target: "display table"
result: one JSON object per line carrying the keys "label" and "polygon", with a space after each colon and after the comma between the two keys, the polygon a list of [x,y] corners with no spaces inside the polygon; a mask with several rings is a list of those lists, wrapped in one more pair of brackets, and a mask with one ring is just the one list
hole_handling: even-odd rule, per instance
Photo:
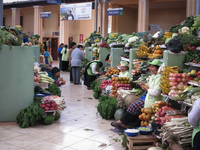
{"label": "display table", "polygon": [[126,142],[126,148],[129,150],[134,150],[143,149],[147,149],[151,147],[155,146],[155,144],[157,140],[156,138],[151,135],[139,135],[141,134],[138,135],[134,137],[125,136],[127,137]]}
{"label": "display table", "polygon": [[13,46],[11,50],[7,45],[3,45],[1,50],[0,51],[0,69],[1,67],[0,76],[0,121],[16,121],[16,118],[21,109],[25,108],[33,102],[34,92],[34,74],[33,70],[34,56],[33,47],[29,47]]}
{"label": "display table", "polygon": [[34,62],[36,62],[40,63],[40,46],[37,46],[36,45],[32,46],[32,47],[34,54]]}

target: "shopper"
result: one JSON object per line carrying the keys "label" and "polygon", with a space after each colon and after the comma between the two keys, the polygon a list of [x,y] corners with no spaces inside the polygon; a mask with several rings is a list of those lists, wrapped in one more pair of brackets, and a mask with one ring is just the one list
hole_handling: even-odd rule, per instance
{"label": "shopper", "polygon": [[45,60],[45,64],[49,64],[48,59],[49,55],[49,51],[48,53],[47,48],[44,53]]}
{"label": "shopper", "polygon": [[[135,124],[135,120],[137,123],[137,120],[131,118],[137,118],[134,116],[139,116],[140,114],[141,113],[134,114],[130,112],[134,112],[136,108],[137,109],[140,108],[140,110],[143,106],[144,105],[144,108],[148,108],[149,107],[153,104],[158,100],[161,100],[161,90],[160,85],[161,79],[161,75],[157,73],[159,68],[161,65],[161,61],[157,59],[154,59],[150,64],[150,71],[152,75],[150,77],[147,86],[143,83],[140,83],[141,88],[146,91],[147,91],[147,95],[145,99],[145,101],[143,105],[141,104],[144,102],[140,101],[137,101],[131,104],[127,110],[126,114],[119,120],[111,123],[112,126],[126,128],[133,124]],[[133,127],[135,127],[134,125]]]}
{"label": "shopper", "polygon": [[71,64],[71,55],[72,51],[76,48],[76,43],[75,42],[71,42],[69,53],[69,59],[70,73],[70,83],[73,83],[72,71]]}
{"label": "shopper", "polygon": [[129,66],[128,62],[124,61],[121,61],[120,64],[120,70],[119,77],[129,77]]}
{"label": "shopper", "polygon": [[95,79],[96,81],[97,76],[102,74],[100,71],[100,69],[103,65],[104,64],[100,61],[93,61],[89,63],[88,63],[85,69],[84,78],[84,85],[86,85],[89,91],[90,87],[90,85]]}
{"label": "shopper", "polygon": [[63,71],[67,71],[69,66],[69,49],[67,47],[69,46],[65,45],[61,52],[62,56],[62,69]]}
{"label": "shopper", "polygon": [[200,139],[200,98],[198,99],[194,102],[191,112],[188,115],[188,120],[189,122],[194,128],[192,136],[192,144],[195,150],[200,150],[200,141],[199,143]]}
{"label": "shopper", "polygon": [[59,63],[59,69],[62,70],[62,56],[61,52],[64,46],[64,45],[65,44],[61,43],[58,49],[58,53]]}
{"label": "shopper", "polygon": [[56,67],[52,68],[52,69],[49,73],[48,71],[48,76],[55,80],[55,82],[53,82],[59,86],[63,85],[62,84],[63,78],[60,78],[60,69]]}
{"label": "shopper", "polygon": [[82,45],[78,45],[77,48],[72,51],[71,58],[72,75],[73,79],[73,83],[79,85],[80,83],[80,73],[82,65],[82,61],[85,60],[85,57],[83,53],[80,48],[84,48],[83,47]]}

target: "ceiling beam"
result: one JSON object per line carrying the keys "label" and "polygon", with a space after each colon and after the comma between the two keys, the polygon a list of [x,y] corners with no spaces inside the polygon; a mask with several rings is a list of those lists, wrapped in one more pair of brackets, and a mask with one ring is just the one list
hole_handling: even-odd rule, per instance
{"label": "ceiling beam", "polygon": [[112,4],[116,3],[115,4],[117,3],[120,4],[138,4],[138,0],[110,0],[110,3]]}
{"label": "ceiling beam", "polygon": [[186,0],[150,0],[150,2],[186,2]]}

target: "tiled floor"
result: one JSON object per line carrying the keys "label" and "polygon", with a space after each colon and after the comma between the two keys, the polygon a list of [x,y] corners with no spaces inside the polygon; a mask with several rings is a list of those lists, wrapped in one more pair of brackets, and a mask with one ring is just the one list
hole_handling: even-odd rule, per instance
{"label": "tiled floor", "polygon": [[[115,133],[111,131],[110,120],[105,120],[96,114],[97,112],[96,106],[98,105],[98,100],[87,98],[93,98],[93,91],[89,90],[83,85],[76,85],[69,83],[69,72],[61,72],[61,76],[67,81],[67,84],[61,87],[62,91],[62,96],[64,96],[66,101],[67,107],[62,113],[60,120],[55,122],[51,125],[39,125],[31,127],[25,129],[21,129],[15,122],[0,122],[0,150],[58,150],[116,150],[121,150],[125,149],[121,146],[122,141],[122,137]],[[115,139],[121,140],[116,143]]]}

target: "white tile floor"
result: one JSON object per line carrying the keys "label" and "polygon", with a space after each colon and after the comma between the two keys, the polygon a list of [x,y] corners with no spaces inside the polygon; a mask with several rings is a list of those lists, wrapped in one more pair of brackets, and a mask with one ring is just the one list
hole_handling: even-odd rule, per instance
{"label": "white tile floor", "polygon": [[[89,90],[83,85],[76,85],[69,83],[69,72],[61,72],[61,76],[68,82],[62,88],[62,96],[64,96],[66,101],[67,107],[62,113],[60,120],[55,122],[51,125],[46,126],[44,125],[39,125],[31,127],[25,129],[21,129],[15,122],[0,122],[0,150],[58,150],[116,150],[121,150],[125,149],[121,146],[122,141],[122,137],[115,133],[109,130],[112,128],[110,125],[111,120],[105,120],[96,114],[97,112],[96,106],[98,105],[98,100],[87,98],[93,98],[93,91]],[[112,139],[119,139],[120,141],[116,142]],[[87,131],[84,129],[91,129],[91,131]]]}

